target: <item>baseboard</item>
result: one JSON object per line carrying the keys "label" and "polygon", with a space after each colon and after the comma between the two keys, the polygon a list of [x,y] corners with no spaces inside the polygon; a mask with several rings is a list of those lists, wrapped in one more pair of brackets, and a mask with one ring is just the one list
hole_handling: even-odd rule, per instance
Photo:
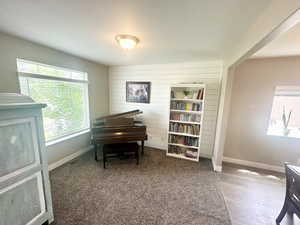
{"label": "baseboard", "polygon": [[[163,151],[167,151],[167,148],[163,145],[156,145],[150,144],[152,145],[145,145],[145,147],[148,147],[156,149]],[[212,156],[206,153],[202,153],[200,152],[199,156],[203,158],[212,159]]]}
{"label": "baseboard", "polygon": [[222,166],[217,166],[215,162],[213,156],[211,159],[213,167],[213,170],[216,172],[222,172]]}
{"label": "baseboard", "polygon": [[[92,147],[94,146],[89,146],[76,152],[70,155],[69,155],[62,159],[49,165],[48,168],[49,172],[50,171],[56,168],[61,166],[66,163],[76,158],[94,148]],[[163,151],[167,151],[163,148],[160,147],[162,146],[155,146],[151,145],[153,146],[146,146],[148,147],[157,149]],[[212,159],[213,166],[215,171],[221,172],[222,171],[222,167],[215,167],[213,160]],[[206,154],[204,154],[200,153],[200,157],[211,159],[212,158],[210,155]]]}
{"label": "baseboard", "polygon": [[268,164],[261,163],[250,161],[249,161],[238,159],[227,157],[223,157],[223,162],[226,162],[241,165],[251,167],[267,170],[278,172],[284,173],[284,167],[270,165]]}
{"label": "baseboard", "polygon": [[150,143],[152,144],[146,143],[145,142],[145,147],[148,147],[158,149],[165,151],[166,151],[166,146],[164,145],[156,144]]}
{"label": "baseboard", "polygon": [[201,153],[199,155],[201,158],[212,159],[212,156],[208,154],[204,153],[199,152]]}
{"label": "baseboard", "polygon": [[76,158],[94,148],[92,147],[94,146],[88,146],[88,147],[81,149],[78,151],[72,154],[65,157],[60,160],[49,165],[48,170],[50,171],[56,168],[61,166],[66,163]]}

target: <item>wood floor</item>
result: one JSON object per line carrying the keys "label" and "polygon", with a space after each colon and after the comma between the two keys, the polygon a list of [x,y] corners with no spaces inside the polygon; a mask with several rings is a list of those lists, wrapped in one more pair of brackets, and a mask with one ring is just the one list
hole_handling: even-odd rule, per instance
{"label": "wood floor", "polygon": [[[232,225],[276,225],[275,220],[280,211],[281,210],[285,194],[285,182],[283,174],[248,168],[226,163],[223,166],[223,173],[220,174],[221,178],[221,183],[222,189],[227,206],[229,210],[232,222]],[[281,225],[300,225],[300,221],[295,215],[292,219],[286,216],[281,223]]]}

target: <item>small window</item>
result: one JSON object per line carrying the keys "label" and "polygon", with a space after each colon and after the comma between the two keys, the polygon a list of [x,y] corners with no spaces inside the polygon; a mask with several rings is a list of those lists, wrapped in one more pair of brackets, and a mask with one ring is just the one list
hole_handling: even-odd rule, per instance
{"label": "small window", "polygon": [[300,138],[300,86],[277,86],[275,90],[275,94],[274,96],[272,110],[267,134],[270,135],[282,136]]}
{"label": "small window", "polygon": [[66,139],[70,136],[88,130],[90,125],[89,118],[88,90],[87,73],[38,63],[19,59],[17,59],[17,66],[18,70],[21,93],[30,96],[37,102],[46,103],[47,107],[43,109],[44,131],[47,144],[54,141],[58,141],[62,139]]}

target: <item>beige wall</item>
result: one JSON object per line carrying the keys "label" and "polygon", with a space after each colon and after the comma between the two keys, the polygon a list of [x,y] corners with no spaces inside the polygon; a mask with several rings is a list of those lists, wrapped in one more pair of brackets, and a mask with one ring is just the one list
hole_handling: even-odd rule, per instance
{"label": "beige wall", "polygon": [[225,139],[227,127],[228,120],[228,116],[227,111],[230,111],[227,107],[227,102],[231,102],[231,75],[232,71],[228,70],[229,67],[240,59],[276,27],[280,24],[292,13],[298,8],[300,7],[300,0],[270,0],[269,7],[266,8],[256,20],[248,29],[240,39],[236,45],[224,58],[224,70],[222,78],[221,92],[217,124],[217,128],[214,151],[213,160],[214,168],[220,171],[221,169],[225,145]]}
{"label": "beige wall", "polygon": [[283,137],[270,136],[266,135],[271,111],[274,91],[275,86],[280,85],[300,85],[300,57],[288,57],[286,58],[252,59],[246,61],[236,68],[233,84],[231,105],[226,138],[224,156],[237,159],[267,164],[277,166],[281,166],[285,161],[296,163],[300,155],[300,139]]}
{"label": "beige wall", "polygon": [[[109,110],[108,77],[108,67],[73,56],[59,51],[24,40],[6,34],[0,33],[0,92],[19,92],[19,88],[16,64],[16,58],[20,58],[57,66],[83,71],[88,73],[90,82],[89,87],[89,95],[91,119],[101,115],[107,114]],[[89,134],[85,134],[74,138],[48,147],[48,159],[51,164],[75,152],[88,146],[89,144]]]}

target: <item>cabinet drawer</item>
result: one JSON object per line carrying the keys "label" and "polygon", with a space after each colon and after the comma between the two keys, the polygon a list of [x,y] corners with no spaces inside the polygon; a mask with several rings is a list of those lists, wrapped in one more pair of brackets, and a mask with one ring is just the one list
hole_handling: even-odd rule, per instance
{"label": "cabinet drawer", "polygon": [[8,120],[0,121],[0,182],[4,180],[9,177],[22,173],[31,168],[40,164],[39,150],[37,136],[37,131],[35,122],[35,118],[24,118],[26,119]]}
{"label": "cabinet drawer", "polygon": [[45,202],[41,172],[40,172],[33,175],[10,186],[0,190],[0,225],[28,225],[35,224],[35,222],[45,214]]}

